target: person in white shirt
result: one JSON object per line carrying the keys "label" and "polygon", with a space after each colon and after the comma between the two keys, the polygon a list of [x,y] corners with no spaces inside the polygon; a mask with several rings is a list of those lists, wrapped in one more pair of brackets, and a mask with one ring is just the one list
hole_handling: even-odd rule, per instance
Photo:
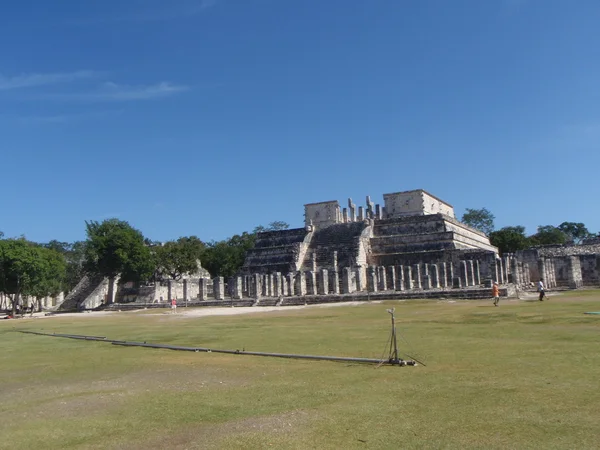
{"label": "person in white shirt", "polygon": [[542,279],[540,279],[538,283],[539,301],[543,301],[543,300],[545,296],[544,284]]}

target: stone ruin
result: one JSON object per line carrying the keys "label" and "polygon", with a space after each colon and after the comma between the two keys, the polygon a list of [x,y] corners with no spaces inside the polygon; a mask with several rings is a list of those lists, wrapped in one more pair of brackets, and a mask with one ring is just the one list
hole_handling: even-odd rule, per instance
{"label": "stone ruin", "polygon": [[501,285],[501,295],[508,295],[516,289],[533,289],[536,281],[543,277],[548,288],[575,288],[600,285],[600,243],[534,248],[501,257],[485,234],[458,221],[451,205],[421,189],[383,195],[384,205],[374,204],[368,196],[365,205],[357,207],[350,198],[347,207],[341,208],[337,200],[305,204],[305,227],[259,233],[254,248],[247,252],[244,264],[237,276],[227,280],[220,277],[212,279],[205,270],[180,281],[168,281],[161,284],[133,289],[126,285],[109,289],[108,280],[84,280],[65,300],[63,309],[91,309],[106,303],[165,306],[172,297],[186,304],[212,305],[230,301],[231,306],[287,305],[384,298],[488,298],[493,280]]}

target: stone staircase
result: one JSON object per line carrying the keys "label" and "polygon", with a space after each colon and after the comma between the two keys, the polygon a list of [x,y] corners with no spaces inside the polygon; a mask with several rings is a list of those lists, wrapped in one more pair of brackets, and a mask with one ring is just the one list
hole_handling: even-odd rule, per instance
{"label": "stone staircase", "polygon": [[57,308],[58,311],[71,311],[78,310],[81,304],[93,294],[105,280],[103,276],[91,276],[85,275],[79,282],[72,291],[68,294],[63,302]]}
{"label": "stone staircase", "polygon": [[279,231],[259,233],[256,240],[255,246],[247,252],[241,272],[245,274],[262,273],[274,273],[278,272],[285,273],[296,270],[296,264],[302,252],[302,248],[309,233],[303,228],[292,229]]}
{"label": "stone staircase", "polygon": [[310,245],[302,264],[301,270],[306,271],[312,270],[313,253],[316,259],[317,268],[333,269],[333,252],[337,250],[337,258],[338,268],[355,266],[358,255],[361,235],[363,231],[368,225],[364,222],[351,222],[353,223],[338,224],[332,225],[314,232]]}

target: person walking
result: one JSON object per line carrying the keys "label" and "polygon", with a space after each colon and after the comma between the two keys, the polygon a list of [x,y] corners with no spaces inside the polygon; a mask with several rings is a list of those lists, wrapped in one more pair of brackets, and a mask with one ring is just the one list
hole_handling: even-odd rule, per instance
{"label": "person walking", "polygon": [[176,299],[174,297],[171,302],[171,312],[172,314],[176,313],[177,303]]}
{"label": "person walking", "polygon": [[495,281],[493,282],[492,291],[492,295],[494,302],[494,306],[498,306],[499,300],[499,287],[497,282]]}
{"label": "person walking", "polygon": [[538,283],[539,301],[544,301],[545,293],[543,279],[540,279]]}

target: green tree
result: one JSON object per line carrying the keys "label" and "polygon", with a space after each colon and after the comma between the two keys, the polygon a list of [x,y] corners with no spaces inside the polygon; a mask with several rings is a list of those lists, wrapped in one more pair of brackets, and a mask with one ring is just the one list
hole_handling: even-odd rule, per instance
{"label": "green tree", "polygon": [[73,289],[85,274],[84,268],[85,254],[85,242],[81,241],[77,241],[73,243],[61,242],[53,240],[43,245],[45,247],[56,251],[64,257],[66,264],[66,271],[65,282],[63,288],[66,293]]}
{"label": "green tree", "polygon": [[22,239],[0,240],[0,291],[9,295],[12,305],[12,314],[16,314],[16,308],[23,296],[35,296],[39,298],[49,295],[54,295],[60,291],[65,272],[65,265],[64,258],[54,250],[48,249]]}
{"label": "green tree", "polygon": [[491,244],[497,247],[501,254],[512,253],[518,250],[522,250],[530,247],[531,243],[529,239],[525,234],[525,227],[521,226],[507,226],[509,227],[504,227],[499,230],[491,232],[489,236]]}
{"label": "green tree", "polygon": [[150,249],[145,243],[144,237],[140,231],[134,228],[126,222],[115,219],[109,219],[101,223],[94,221],[86,222],[87,239],[84,249],[85,260],[84,268],[87,273],[96,274],[113,279],[120,274],[120,282],[138,282],[148,279],[154,272],[155,264]]}
{"label": "green tree", "polygon": [[466,208],[466,211],[463,215],[461,221],[467,225],[479,230],[489,236],[494,230],[494,221],[495,217],[488,209],[484,208],[478,209],[474,209]]}
{"label": "green tree", "polygon": [[257,226],[253,231],[254,234],[262,232],[277,231],[284,230],[289,228],[289,224],[283,221],[273,221],[266,227],[262,225]]}
{"label": "green tree", "polygon": [[576,244],[580,244],[584,240],[592,235],[583,223],[567,222],[562,222],[557,228],[564,233],[567,237],[568,241]]}
{"label": "green tree", "polygon": [[543,245],[564,244],[567,242],[568,238],[566,234],[556,227],[551,225],[547,225],[545,226],[538,226],[537,233],[531,236],[530,238],[532,245]]}
{"label": "green tree", "polygon": [[240,235],[235,235],[226,240],[217,242],[212,242],[208,244],[202,262],[204,267],[214,276],[230,277],[237,273],[244,263],[246,252],[255,246],[256,234],[244,232]]}
{"label": "green tree", "polygon": [[198,267],[198,263],[202,258],[206,246],[200,239],[195,236],[189,237],[182,237],[175,241],[166,242],[165,244],[154,247],[157,264],[158,273],[163,276],[176,280],[180,280],[184,274],[191,274],[197,271]]}

